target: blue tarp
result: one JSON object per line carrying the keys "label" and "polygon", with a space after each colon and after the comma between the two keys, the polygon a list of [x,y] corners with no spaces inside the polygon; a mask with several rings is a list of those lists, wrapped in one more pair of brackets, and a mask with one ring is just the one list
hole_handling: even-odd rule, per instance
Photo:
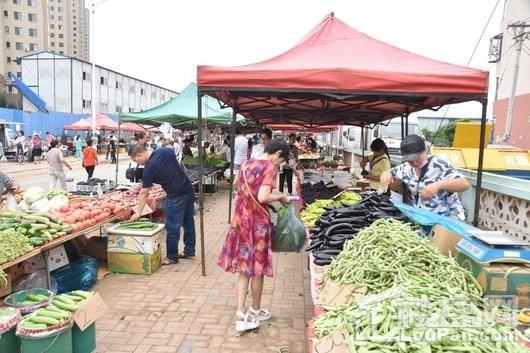
{"label": "blue tarp", "polygon": [[11,74],[11,79],[16,88],[33,104],[42,112],[47,112],[46,105],[46,104],[36,93],[23,83],[22,79],[21,81],[16,75]]}

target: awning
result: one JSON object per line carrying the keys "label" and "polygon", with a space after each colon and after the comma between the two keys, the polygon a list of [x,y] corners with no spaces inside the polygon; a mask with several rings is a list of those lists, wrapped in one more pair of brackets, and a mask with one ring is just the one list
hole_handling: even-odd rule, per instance
{"label": "awning", "polygon": [[[106,115],[96,113],[95,126],[97,130],[117,130],[119,124]],[[64,127],[65,130],[84,131],[93,129],[92,128],[93,117],[91,116],[84,119],[79,120],[79,121],[72,124],[66,125]]]}

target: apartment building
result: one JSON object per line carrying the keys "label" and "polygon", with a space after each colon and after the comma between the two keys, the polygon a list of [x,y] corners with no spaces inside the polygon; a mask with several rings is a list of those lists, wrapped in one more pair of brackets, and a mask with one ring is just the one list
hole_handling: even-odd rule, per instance
{"label": "apartment building", "polygon": [[31,53],[47,50],[76,57],[85,60],[89,60],[89,10],[85,8],[85,0],[0,0],[0,74],[6,76],[12,73],[21,77],[21,68],[16,59]]}
{"label": "apartment building", "polygon": [[[92,75],[92,66],[90,62],[49,51],[38,52],[21,57],[22,79],[23,83],[44,101],[47,110],[52,111],[82,114],[91,113],[92,95],[91,89]],[[176,96],[177,92],[153,84],[101,66],[96,66],[96,112],[118,114],[122,112],[131,112],[142,111],[161,104]],[[23,102],[23,111],[37,111],[37,107],[24,95]]]}

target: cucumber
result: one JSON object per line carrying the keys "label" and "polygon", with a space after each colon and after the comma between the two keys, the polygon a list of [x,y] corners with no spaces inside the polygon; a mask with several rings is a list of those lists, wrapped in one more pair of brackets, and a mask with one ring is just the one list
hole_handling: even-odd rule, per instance
{"label": "cucumber", "polygon": [[55,299],[52,301],[53,305],[54,305],[60,309],[65,310],[70,312],[74,312],[78,309],[77,305],[73,304],[69,304],[56,299]]}
{"label": "cucumber", "polygon": [[90,292],[80,290],[76,290],[69,293],[70,294],[77,296],[82,297],[85,299],[86,299],[90,298],[93,294]]}
{"label": "cucumber", "polygon": [[44,300],[38,295],[32,294],[28,294],[26,298],[26,300],[28,300],[34,302],[41,302]]}
{"label": "cucumber", "polygon": [[56,325],[60,323],[60,321],[56,319],[49,317],[37,315],[30,318],[30,321],[37,324]]}
{"label": "cucumber", "polygon": [[39,237],[33,237],[29,238],[30,243],[35,246],[39,246],[44,244],[45,242],[45,240],[43,238]]}
{"label": "cucumber", "polygon": [[48,240],[53,240],[53,236],[46,230],[42,230],[42,237],[47,239]]}
{"label": "cucumber", "polygon": [[47,310],[53,311],[62,315],[70,316],[70,312],[65,310],[63,310],[53,305],[51,305],[45,308]]}
{"label": "cucumber", "polygon": [[44,230],[48,228],[49,227],[45,224],[35,223],[33,223],[31,224],[30,233],[32,229],[39,230]]}
{"label": "cucumber", "polygon": [[29,329],[47,329],[47,325],[45,324],[40,324],[34,323],[29,320],[26,319],[21,321],[20,324],[21,327]]}
{"label": "cucumber", "polygon": [[50,228],[46,230],[48,233],[52,234],[52,235],[57,233],[58,231],[59,230],[52,228]]}
{"label": "cucumber", "polygon": [[52,229],[58,231],[62,230],[63,227],[59,224],[52,222],[49,225],[50,230]]}
{"label": "cucumber", "polygon": [[61,321],[66,320],[71,317],[70,313],[64,314],[51,310],[42,310],[38,312],[37,316],[45,317],[49,317]]}
{"label": "cucumber", "polygon": [[61,294],[61,295],[55,297],[55,299],[56,299],[67,304],[74,305],[76,304],[74,300],[72,298],[68,297],[64,294]]}
{"label": "cucumber", "polygon": [[34,215],[28,215],[24,216],[24,219],[31,221],[34,223],[39,223],[47,225],[50,224],[50,219],[46,217],[42,216]]}

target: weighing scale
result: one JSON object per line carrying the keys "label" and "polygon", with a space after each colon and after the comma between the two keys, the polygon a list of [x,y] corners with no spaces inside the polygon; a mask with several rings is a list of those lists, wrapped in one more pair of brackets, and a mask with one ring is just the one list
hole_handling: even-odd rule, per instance
{"label": "weighing scale", "polygon": [[530,264],[530,242],[512,236],[499,231],[485,231],[473,229],[468,231],[466,235],[456,245],[457,250],[481,264],[487,264],[495,262],[510,263],[526,263]]}

